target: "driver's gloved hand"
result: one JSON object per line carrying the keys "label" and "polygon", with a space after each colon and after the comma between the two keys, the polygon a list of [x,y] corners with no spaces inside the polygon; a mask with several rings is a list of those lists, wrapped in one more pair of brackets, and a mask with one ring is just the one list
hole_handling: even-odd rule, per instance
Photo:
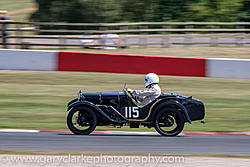
{"label": "driver's gloved hand", "polygon": [[134,91],[128,88],[127,90],[129,93],[133,93],[131,92]]}

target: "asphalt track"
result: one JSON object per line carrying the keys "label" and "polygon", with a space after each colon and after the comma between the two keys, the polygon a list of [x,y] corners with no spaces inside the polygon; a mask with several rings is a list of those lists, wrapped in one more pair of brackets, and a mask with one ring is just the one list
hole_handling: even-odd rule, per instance
{"label": "asphalt track", "polygon": [[92,134],[88,136],[79,136],[67,133],[48,132],[38,133],[14,133],[0,132],[0,150],[19,150],[42,151],[65,152],[87,152],[110,153],[129,153],[174,154],[180,154],[184,155],[189,154],[219,154],[242,155],[250,155],[250,136],[238,135],[182,135],[175,137],[164,137],[157,135],[146,135],[102,134]]}

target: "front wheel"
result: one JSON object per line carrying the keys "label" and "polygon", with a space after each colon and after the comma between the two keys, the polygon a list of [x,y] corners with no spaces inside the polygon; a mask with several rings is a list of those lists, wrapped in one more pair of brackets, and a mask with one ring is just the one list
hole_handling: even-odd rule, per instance
{"label": "front wheel", "polygon": [[174,108],[166,108],[161,110],[157,113],[157,114],[155,118],[155,128],[157,132],[164,136],[175,136],[177,135],[183,130],[184,126],[184,118],[182,113],[176,109]]}
{"label": "front wheel", "polygon": [[67,123],[68,127],[74,134],[79,135],[89,135],[95,129],[97,122],[96,114],[90,109],[86,107],[82,106],[83,107],[76,107],[71,110],[70,111],[67,117]]}

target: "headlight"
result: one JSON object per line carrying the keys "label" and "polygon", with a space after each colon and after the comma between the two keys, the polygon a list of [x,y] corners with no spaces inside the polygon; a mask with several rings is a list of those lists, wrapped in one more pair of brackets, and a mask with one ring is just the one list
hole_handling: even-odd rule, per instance
{"label": "headlight", "polygon": [[80,102],[82,95],[82,91],[81,89],[78,93],[78,99]]}

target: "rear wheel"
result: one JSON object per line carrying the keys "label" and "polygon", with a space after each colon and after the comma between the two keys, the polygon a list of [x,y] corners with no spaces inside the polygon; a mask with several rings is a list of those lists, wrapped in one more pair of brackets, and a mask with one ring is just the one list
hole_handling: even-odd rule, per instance
{"label": "rear wheel", "polygon": [[157,114],[155,118],[155,128],[157,132],[164,136],[175,136],[177,135],[183,130],[184,126],[184,118],[182,113],[176,109],[174,108],[166,108],[161,110],[157,113]]}
{"label": "rear wheel", "polygon": [[76,107],[72,109],[69,113],[67,117],[67,123],[68,127],[74,134],[79,135],[87,135],[91,133],[95,129],[97,122],[96,114],[90,109],[86,107],[82,106],[83,107]]}

